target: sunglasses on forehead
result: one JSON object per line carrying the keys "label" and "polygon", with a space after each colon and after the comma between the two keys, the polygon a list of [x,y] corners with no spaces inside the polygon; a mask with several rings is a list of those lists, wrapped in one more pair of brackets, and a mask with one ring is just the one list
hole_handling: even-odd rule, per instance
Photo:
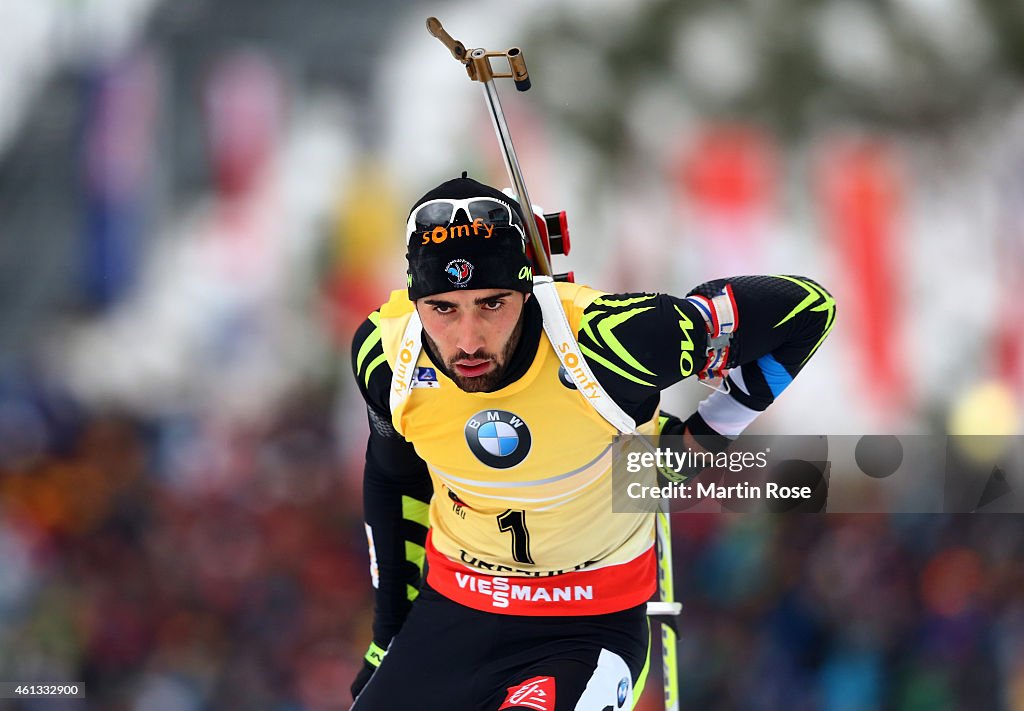
{"label": "sunglasses on forehead", "polygon": [[470,223],[478,219],[495,227],[514,227],[523,237],[524,233],[518,216],[507,203],[490,198],[470,198],[468,199],[437,199],[428,201],[416,207],[407,221],[406,232],[408,242],[412,234],[429,230],[439,226],[446,227],[456,219],[459,211],[464,212]]}

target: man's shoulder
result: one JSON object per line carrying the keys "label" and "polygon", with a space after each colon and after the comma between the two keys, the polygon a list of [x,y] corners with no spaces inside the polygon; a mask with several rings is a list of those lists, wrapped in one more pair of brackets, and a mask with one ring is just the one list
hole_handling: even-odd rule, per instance
{"label": "man's shoulder", "polygon": [[579,284],[571,282],[554,282],[555,289],[564,305],[583,309],[595,300],[606,295],[606,292],[595,289],[585,284]]}
{"label": "man's shoulder", "polygon": [[383,351],[379,348],[374,347],[381,344],[384,332],[381,326],[389,319],[399,318],[412,313],[415,309],[414,303],[408,299],[407,290],[392,290],[388,300],[375,310],[357,327],[352,341],[353,349],[353,364],[358,371],[372,349],[377,356]]}
{"label": "man's shoulder", "polygon": [[578,284],[570,282],[555,282],[554,285],[564,311],[574,334],[578,332],[582,322],[584,313],[592,303],[606,295],[606,292],[601,291],[584,284]]}
{"label": "man's shoulder", "polygon": [[369,315],[356,330],[352,343],[351,362],[353,373],[360,390],[369,405],[381,412],[387,412],[387,393],[390,387],[391,371],[384,349],[381,326],[382,307]]}
{"label": "man's shoulder", "polygon": [[387,318],[396,318],[410,313],[415,310],[415,305],[408,297],[408,292],[404,289],[398,289],[391,292],[388,300],[378,310],[382,317]]}

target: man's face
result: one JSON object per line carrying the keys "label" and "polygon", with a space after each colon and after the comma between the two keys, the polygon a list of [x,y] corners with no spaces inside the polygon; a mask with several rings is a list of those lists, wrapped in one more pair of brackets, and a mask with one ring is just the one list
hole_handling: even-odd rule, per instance
{"label": "man's face", "polygon": [[446,292],[417,300],[416,307],[424,329],[428,345],[445,365],[454,382],[463,390],[469,392],[488,392],[494,390],[501,378],[521,335],[523,308],[528,294],[502,289],[480,289]]}

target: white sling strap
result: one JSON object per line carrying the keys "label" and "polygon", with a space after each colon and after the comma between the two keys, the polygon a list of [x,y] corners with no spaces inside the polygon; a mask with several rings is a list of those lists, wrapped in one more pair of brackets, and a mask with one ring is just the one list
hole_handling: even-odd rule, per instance
{"label": "white sling strap", "polygon": [[[636,434],[636,422],[616,404],[597,380],[582,353],[562,305],[555,285],[551,277],[535,276],[534,281],[534,292],[542,312],[544,330],[562,365],[575,384],[579,393],[595,410],[603,418],[623,434]],[[392,413],[398,412],[410,395],[415,365],[422,349],[421,333],[422,325],[417,313],[413,311],[407,324],[393,368],[389,402]]]}
{"label": "white sling strap", "polygon": [[562,365],[575,384],[579,393],[595,410],[598,414],[623,434],[636,434],[636,422],[616,404],[595,377],[581,351],[561,302],[554,282],[550,276],[535,276],[534,281],[534,292],[542,311],[544,329]]}
{"label": "white sling strap", "polygon": [[414,369],[422,349],[421,333],[422,329],[422,324],[417,312],[413,310],[399,346],[399,350],[392,368],[391,388],[389,398],[390,410],[392,414],[396,413],[409,397],[413,380]]}

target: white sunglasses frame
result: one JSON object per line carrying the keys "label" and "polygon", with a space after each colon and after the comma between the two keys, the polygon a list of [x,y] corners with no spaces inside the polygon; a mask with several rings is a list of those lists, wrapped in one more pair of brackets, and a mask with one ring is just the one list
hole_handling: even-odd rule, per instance
{"label": "white sunglasses frame", "polygon": [[427,201],[419,205],[410,213],[406,226],[406,245],[408,245],[412,235],[415,231],[415,217],[422,208],[434,204],[445,203],[453,206],[451,214],[448,219],[449,223],[459,209],[463,209],[468,218],[471,214],[469,208],[470,203],[483,201],[492,202],[502,206],[508,211],[510,226],[518,231],[525,244],[526,236],[523,227],[514,221],[518,216],[510,205],[494,197],[482,196],[478,197],[459,199],[439,198]]}

